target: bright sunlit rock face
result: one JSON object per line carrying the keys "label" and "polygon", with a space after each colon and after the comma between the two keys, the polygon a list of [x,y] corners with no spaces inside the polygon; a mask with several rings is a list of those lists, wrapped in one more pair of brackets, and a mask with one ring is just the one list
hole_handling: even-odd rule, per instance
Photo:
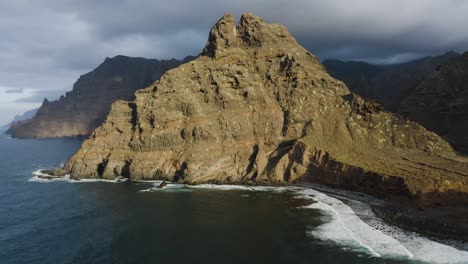
{"label": "bright sunlit rock face", "polygon": [[355,189],[383,196],[402,195],[416,196],[424,204],[458,202],[467,191],[467,163],[456,156],[449,144],[436,135],[415,124],[383,110],[381,106],[351,93],[343,83],[330,77],[317,58],[299,45],[284,26],[266,23],[260,18],[251,14],[244,14],[236,26],[233,16],[228,14],[221,18],[211,30],[206,47],[198,58],[168,72],[152,86],[137,92],[135,101],[115,101],[105,122],[67,163],[65,167],[74,178],[115,178],[121,175],[133,179],[167,179],[191,183],[214,182],[241,182],[280,183],[300,180],[315,181],[342,187]]}

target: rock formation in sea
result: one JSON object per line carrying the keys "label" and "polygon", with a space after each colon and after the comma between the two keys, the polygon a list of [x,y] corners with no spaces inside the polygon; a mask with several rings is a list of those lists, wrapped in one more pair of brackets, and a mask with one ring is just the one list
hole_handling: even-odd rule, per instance
{"label": "rock formation in sea", "polygon": [[351,93],[344,83],[331,77],[316,57],[302,47],[283,25],[266,23],[257,16],[248,13],[243,15],[237,26],[232,15],[226,15],[211,29],[206,47],[198,58],[166,73],[152,85],[136,92],[135,100],[114,102],[105,122],[85,141],[80,149],[66,164],[64,169],[74,178],[99,178],[112,179],[122,176],[137,180],[170,180],[193,184],[209,182],[222,183],[278,184],[301,181],[316,182],[387,197],[398,196],[412,197],[424,205],[465,202],[468,189],[468,160],[456,155],[451,146],[439,136],[417,124],[386,111],[378,104]]}
{"label": "rock formation in sea", "polygon": [[[127,56],[117,56],[113,58],[108,58],[94,70],[81,76],[74,85],[72,91],[68,92],[55,101],[44,100],[35,117],[29,120],[18,121],[13,123],[7,132],[13,137],[25,138],[34,137],[55,137],[78,136],[87,136],[104,121],[110,109],[111,104],[117,100],[132,100],[137,89],[144,88],[160,78],[166,71],[178,66],[184,62],[177,60],[162,60],[126,57]],[[187,61],[193,58],[187,57]]]}
{"label": "rock formation in sea", "polygon": [[458,150],[468,153],[468,52],[436,68],[430,75],[415,88],[411,90],[401,103],[400,112],[406,116],[447,139]]}
{"label": "rock formation in sea", "polygon": [[408,91],[414,88],[439,66],[460,55],[454,52],[448,52],[440,56],[428,57],[404,63],[381,65],[377,65],[364,62],[354,61],[324,60],[323,64],[332,77],[343,81],[351,91],[363,97],[371,99],[380,103],[387,109],[397,111],[401,101]]}

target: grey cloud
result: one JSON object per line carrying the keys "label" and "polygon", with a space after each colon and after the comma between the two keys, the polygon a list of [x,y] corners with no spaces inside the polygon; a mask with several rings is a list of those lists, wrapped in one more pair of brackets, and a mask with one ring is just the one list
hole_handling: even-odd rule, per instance
{"label": "grey cloud", "polygon": [[451,50],[462,52],[468,49],[468,34],[465,29],[468,22],[468,1],[458,0],[361,0],[357,1],[341,0],[247,0],[230,1],[208,0],[161,0],[157,1],[147,0],[24,0],[24,1],[0,1],[0,85],[14,89],[23,88],[39,89],[37,97],[30,100],[60,94],[51,92],[70,90],[74,81],[82,74],[93,69],[106,58],[120,54],[160,59],[181,58],[199,53],[205,44],[210,27],[225,13],[229,12],[238,17],[244,12],[253,12],[271,22],[286,24],[302,45],[321,58],[335,58],[349,60],[364,60],[380,63],[398,62],[424,56],[442,53]]}
{"label": "grey cloud", "polygon": [[58,99],[61,95],[63,95],[68,91],[64,90],[41,90],[36,92],[35,92],[31,95],[26,97],[15,100],[15,102],[20,103],[42,103],[44,99],[45,98],[46,98],[51,101]]}
{"label": "grey cloud", "polygon": [[6,92],[4,93],[11,94],[20,94],[24,92],[24,90],[22,89],[9,89],[4,91]]}

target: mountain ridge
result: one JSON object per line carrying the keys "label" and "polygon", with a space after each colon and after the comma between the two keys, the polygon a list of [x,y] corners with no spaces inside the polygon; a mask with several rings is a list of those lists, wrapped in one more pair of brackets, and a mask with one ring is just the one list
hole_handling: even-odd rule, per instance
{"label": "mountain ridge", "polygon": [[[158,79],[164,72],[177,66],[184,62],[173,59],[169,60],[163,60],[128,57],[123,55],[118,55],[112,58],[107,58],[94,70],[80,76],[73,86],[72,90],[61,96],[58,100],[50,101],[45,98],[34,119],[13,123],[7,132],[13,137],[23,138],[34,137],[44,138],[53,137],[88,136],[93,130],[103,122],[113,102],[121,99],[132,100],[135,90],[145,87]],[[187,61],[194,57],[185,57]]]}
{"label": "mountain ridge", "polygon": [[459,150],[468,154],[468,91],[467,87],[468,79],[468,52],[467,52],[442,65],[430,73],[420,84],[410,91],[401,103],[399,111],[404,115],[413,120],[436,132],[445,138]]}
{"label": "mountain ridge", "polygon": [[324,60],[323,63],[332,76],[345,82],[351,91],[362,96],[376,101],[382,104],[388,109],[396,112],[402,99],[410,90],[414,88],[439,66],[459,56],[456,52],[450,51],[441,55],[435,56],[428,56],[418,59],[402,63],[392,64],[375,64],[359,61]]}

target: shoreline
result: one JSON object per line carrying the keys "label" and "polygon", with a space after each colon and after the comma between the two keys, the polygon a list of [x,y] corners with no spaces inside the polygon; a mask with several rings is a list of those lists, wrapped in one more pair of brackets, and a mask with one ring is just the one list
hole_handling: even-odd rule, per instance
{"label": "shoreline", "polygon": [[[383,222],[391,227],[395,227],[406,233],[413,233],[427,238],[434,241],[468,252],[468,219],[462,224],[456,223],[456,220],[463,217],[468,218],[468,208],[458,207],[418,208],[410,204],[403,205],[392,201],[383,200],[364,193],[357,192],[333,188],[318,184],[308,183],[303,183],[295,185],[300,187],[309,188],[322,192],[341,201],[352,208],[361,219],[374,228],[381,229],[378,224],[365,220],[366,217],[359,216],[359,212],[363,211],[362,204],[367,205],[372,213]],[[393,230],[386,233],[392,235]]]}
{"label": "shoreline", "polygon": [[372,210],[375,215],[390,225],[398,227],[408,231],[415,232],[431,239],[457,248],[461,250],[468,251],[468,222],[466,219],[461,223],[456,219],[463,218],[467,218],[468,212],[468,208],[462,208],[458,207],[454,208],[447,207],[443,208],[427,208],[422,211],[417,209],[401,206],[394,204],[388,204],[382,207],[373,206]]}
{"label": "shoreline", "polygon": [[[361,220],[372,228],[381,232],[391,237],[411,236],[419,236],[454,248],[460,250],[468,252],[468,218],[466,224],[458,225],[450,225],[461,216],[468,217],[468,208],[459,208],[461,212],[449,214],[451,222],[446,223],[446,218],[440,218],[445,213],[450,213],[455,208],[428,208],[422,209],[408,203],[404,205],[393,202],[380,199],[365,193],[345,190],[334,188],[319,184],[304,182],[297,183],[271,184],[266,183],[259,184],[254,182],[244,183],[224,183],[214,182],[204,184],[186,185],[190,188],[206,188],[209,186],[214,189],[222,189],[227,186],[241,189],[252,190],[256,187],[275,188],[299,188],[308,189],[319,192],[339,200],[344,204],[350,207]],[[135,180],[127,179],[123,180],[120,178],[115,180],[95,179],[72,179],[66,176],[59,178],[48,179],[43,170],[39,170],[32,173],[39,182],[68,181],[72,183],[109,182],[115,183],[128,182],[156,184],[163,182],[162,180]],[[158,188],[156,185],[147,191]],[[175,182],[167,182],[171,184],[182,184]],[[389,226],[382,228],[382,224]]]}

